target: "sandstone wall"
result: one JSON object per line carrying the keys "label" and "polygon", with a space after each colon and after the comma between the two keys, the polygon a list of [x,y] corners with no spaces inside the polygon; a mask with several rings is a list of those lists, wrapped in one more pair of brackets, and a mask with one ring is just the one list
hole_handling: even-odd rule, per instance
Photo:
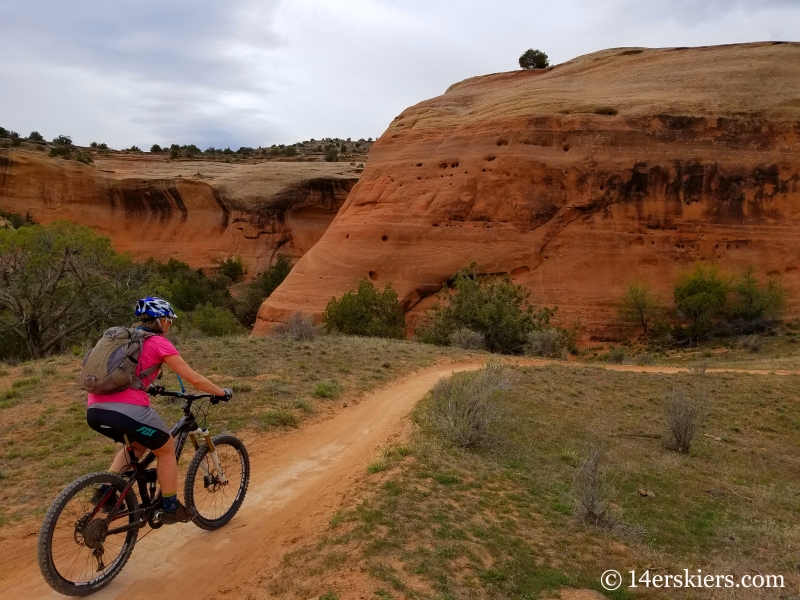
{"label": "sandstone wall", "polygon": [[381,286],[391,281],[409,312],[406,318],[412,329],[444,281],[460,268],[475,261],[485,273],[507,273],[529,288],[536,302],[558,306],[561,323],[581,322],[586,338],[601,340],[619,337],[612,304],[633,279],[649,280],[668,304],[676,276],[697,260],[714,261],[730,271],[753,265],[760,276],[778,276],[792,293],[791,314],[800,315],[800,44],[764,43],[686,49],[614,49],[588,55],[544,71],[500,73],[456,83],[443,95],[411,107],[398,116],[374,146],[361,179],[318,244],[301,259],[283,285],[263,304],[255,332],[263,333],[298,308],[318,316],[329,299],[354,287],[365,275]]}
{"label": "sandstone wall", "polygon": [[196,267],[212,267],[228,257],[241,255],[250,271],[256,272],[268,267],[277,251],[298,259],[318,241],[339,210],[358,177],[355,173],[332,171],[329,166],[296,164],[243,166],[196,162],[170,164],[164,159],[127,157],[102,160],[91,166],[44,156],[35,152],[0,150],[0,209],[32,215],[37,222],[48,223],[58,220],[66,220],[84,224],[111,238],[116,250],[129,252],[137,259],[156,258],[163,261],[175,258]]}

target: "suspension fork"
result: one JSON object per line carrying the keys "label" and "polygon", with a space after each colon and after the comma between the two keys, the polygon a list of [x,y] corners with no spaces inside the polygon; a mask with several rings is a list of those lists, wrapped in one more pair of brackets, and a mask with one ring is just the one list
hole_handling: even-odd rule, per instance
{"label": "suspension fork", "polygon": [[[189,437],[196,452],[200,446],[198,438],[203,438],[208,449],[208,453],[216,470],[217,478],[220,483],[226,484],[228,480],[221,465],[216,448],[212,440],[208,429],[197,428],[199,429],[188,433]],[[209,476],[211,474],[205,461],[200,466],[203,471],[205,476]]]}

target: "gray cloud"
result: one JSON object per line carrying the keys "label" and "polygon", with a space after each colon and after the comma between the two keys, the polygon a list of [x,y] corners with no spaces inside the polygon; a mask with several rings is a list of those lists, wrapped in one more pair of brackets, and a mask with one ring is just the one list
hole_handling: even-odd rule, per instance
{"label": "gray cloud", "polygon": [[117,147],[177,142],[219,146],[261,145],[327,136],[376,137],[403,108],[444,91],[453,82],[478,74],[514,69],[520,52],[531,46],[543,49],[558,63],[587,52],[618,46],[684,46],[796,38],[800,19],[799,0],[561,0],[433,1],[413,0],[271,0],[170,0],[109,3],[93,0],[76,3],[50,1],[4,0],[0,5],[0,124],[26,133],[35,128],[49,137],[66,132],[82,143],[101,139]]}

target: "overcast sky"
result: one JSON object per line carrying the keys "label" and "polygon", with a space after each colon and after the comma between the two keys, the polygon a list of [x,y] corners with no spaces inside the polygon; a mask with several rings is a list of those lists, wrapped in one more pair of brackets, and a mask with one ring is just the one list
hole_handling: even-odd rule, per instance
{"label": "overcast sky", "polygon": [[225,0],[138,0],[132,3],[103,0],[0,0],[0,125],[26,135],[35,128],[49,139],[61,133],[71,135],[77,144],[105,141],[114,148],[173,143],[237,147],[289,143],[316,137],[377,137],[406,106],[443,93],[450,84],[471,76],[516,69],[518,56],[530,46],[546,51],[553,64],[612,46],[689,46],[752,41],[800,39],[800,0]]}

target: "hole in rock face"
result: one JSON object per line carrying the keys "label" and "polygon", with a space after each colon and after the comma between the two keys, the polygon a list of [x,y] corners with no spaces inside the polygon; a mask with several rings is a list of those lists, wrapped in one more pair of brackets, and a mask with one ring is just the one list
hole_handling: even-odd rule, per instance
{"label": "hole in rock face", "polygon": [[418,167],[422,167],[423,164],[421,163],[417,163],[416,166]]}
{"label": "hole in rock face", "polygon": [[608,107],[602,107],[595,110],[595,114],[607,116],[614,116],[618,114],[618,112],[616,109]]}
{"label": "hole in rock face", "polygon": [[374,271],[369,271],[368,275],[370,280],[374,281],[378,279],[378,274]]}
{"label": "hole in rock face", "polygon": [[445,169],[448,167],[448,163],[444,162],[443,162],[441,163],[440,164],[440,168]]}
{"label": "hole in rock face", "polygon": [[526,274],[530,272],[530,268],[527,266],[523,266],[513,269],[510,273],[511,277],[518,277]]}
{"label": "hole in rock face", "polygon": [[346,239],[349,239],[350,235],[351,234],[347,234],[346,237]]}
{"label": "hole in rock face", "polygon": [[388,239],[389,238],[385,235],[383,235],[381,239],[383,240],[381,241],[387,241]]}
{"label": "hole in rock face", "polygon": [[455,168],[459,166],[459,163],[457,162],[455,162],[450,165],[452,166],[450,167]]}
{"label": "hole in rock face", "polygon": [[563,147],[563,151],[566,152],[568,152],[570,148],[569,144],[565,144]]}
{"label": "hole in rock face", "polygon": [[439,227],[439,224],[437,223],[433,223],[432,226],[435,227]]}
{"label": "hole in rock face", "polygon": [[482,172],[486,172],[486,169],[484,168],[483,167]]}
{"label": "hole in rock face", "polygon": [[507,146],[509,142],[506,140],[502,139],[497,141],[497,146]]}

